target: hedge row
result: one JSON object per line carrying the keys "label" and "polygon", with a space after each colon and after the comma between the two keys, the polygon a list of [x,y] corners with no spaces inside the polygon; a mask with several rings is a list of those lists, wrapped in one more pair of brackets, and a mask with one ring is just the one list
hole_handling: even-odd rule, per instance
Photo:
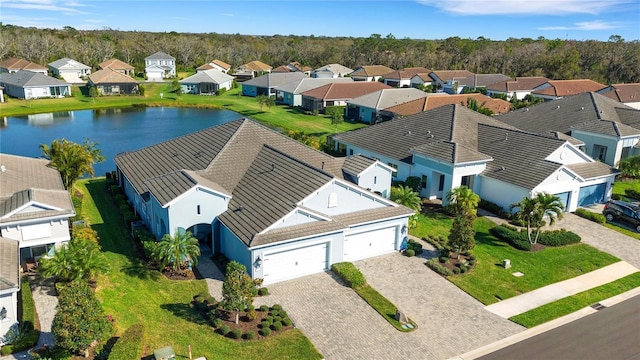
{"label": "hedge row", "polygon": [[640,191],[639,191],[632,189],[625,189],[625,195],[631,199],[640,200]]}
{"label": "hedge row", "polygon": [[144,330],[143,324],[137,323],[130,326],[120,337],[111,350],[109,357],[110,360],[122,360],[139,359],[141,356],[143,346]]}
{"label": "hedge row", "polygon": [[578,208],[575,212],[576,215],[589,220],[600,224],[604,224],[606,221],[606,219],[604,215],[599,213],[592,212],[582,208]]}
{"label": "hedge row", "polygon": [[[526,231],[520,231],[512,227],[505,225],[500,225],[490,229],[490,233],[499,239],[508,243],[515,248],[521,250],[530,251],[532,246],[528,238]],[[581,240],[580,236],[570,231],[563,229],[559,230],[541,232],[538,238],[538,243],[543,245],[556,247],[579,243]],[[536,236],[533,233],[532,236]]]}
{"label": "hedge row", "polygon": [[578,243],[581,241],[581,237],[575,233],[568,231],[565,229],[559,229],[561,230],[547,231],[541,232],[538,239],[538,243],[548,246],[556,247],[569,245]]}
{"label": "hedge row", "polygon": [[445,277],[453,275],[453,272],[447,268],[439,264],[439,260],[435,258],[428,261],[427,261],[426,265],[431,269],[442,276],[446,276]]}
{"label": "hedge row", "polygon": [[478,207],[494,214],[501,218],[508,219],[512,218],[511,217],[511,213],[510,213],[506,211],[499,205],[490,201],[485,200],[481,199],[478,205]]}
{"label": "hedge row", "polygon": [[350,288],[356,288],[361,287],[367,284],[363,274],[350,262],[342,262],[333,264],[331,268],[334,273],[347,284]]}
{"label": "hedge row", "polygon": [[526,232],[521,232],[513,229],[504,225],[500,225],[490,229],[490,233],[497,238],[508,243],[513,247],[520,250],[527,251],[531,251],[531,244],[528,239]]}

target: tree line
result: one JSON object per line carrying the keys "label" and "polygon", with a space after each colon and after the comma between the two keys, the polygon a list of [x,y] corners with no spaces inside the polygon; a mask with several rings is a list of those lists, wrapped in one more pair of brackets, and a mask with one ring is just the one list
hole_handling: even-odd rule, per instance
{"label": "tree line", "polygon": [[567,79],[588,78],[606,84],[640,82],[640,41],[626,41],[618,35],[612,35],[607,41],[516,38],[498,41],[485,38],[465,39],[457,37],[435,40],[397,38],[391,34],[385,36],[374,34],[365,38],[282,35],[260,36],[233,34],[121,31],[108,28],[86,31],[67,26],[62,29],[25,28],[7,24],[0,24],[0,59],[19,57],[44,65],[63,57],[72,58],[95,68],[102,61],[115,57],[135,66],[139,73],[144,70],[144,58],[159,50],[175,56],[179,70],[188,71],[217,58],[235,67],[253,60],[258,60],[276,67],[294,61],[316,68],[331,63],[338,63],[354,69],[360,66],[378,64],[397,69],[406,67],[421,66],[434,70],[465,69],[475,73],[502,73],[509,76],[544,76],[554,79]]}

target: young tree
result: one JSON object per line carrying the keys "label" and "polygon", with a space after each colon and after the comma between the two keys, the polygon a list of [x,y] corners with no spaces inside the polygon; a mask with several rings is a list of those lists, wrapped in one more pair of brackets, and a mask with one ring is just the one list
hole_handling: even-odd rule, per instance
{"label": "young tree", "polygon": [[89,348],[94,341],[103,341],[107,339],[112,332],[112,325],[105,315],[100,303],[93,292],[85,281],[74,281],[59,288],[58,305],[57,310],[52,323],[51,331],[55,338],[56,345],[74,353],[82,352]]}
{"label": "young tree", "polygon": [[182,93],[182,86],[177,79],[174,79],[171,84],[172,84],[172,91],[178,96],[180,96]]}
{"label": "young tree", "polygon": [[336,126],[335,127],[336,133],[338,125],[344,121],[344,107],[333,106],[331,107],[326,107],[325,110],[325,114],[329,115],[331,120],[331,124]]}
{"label": "young tree", "polygon": [[93,165],[104,161],[105,159],[100,149],[97,148],[98,144],[85,139],[83,144],[79,144],[63,139],[58,139],[53,141],[50,145],[41,144],[40,148],[44,156],[50,160],[50,165],[54,167],[60,172],[64,185],[70,193],[78,178],[83,175],[93,176],[94,172]]}
{"label": "young tree", "polygon": [[267,102],[268,97],[265,95],[260,95],[256,96],[256,100],[258,103],[262,112],[263,108],[263,107]]}
{"label": "young tree", "polygon": [[54,277],[63,282],[70,282],[76,280],[95,280],[98,275],[107,273],[110,268],[108,263],[97,242],[84,237],[78,237],[73,239],[56,250],[53,256],[49,258],[43,258],[40,262],[39,271],[46,277]]}
{"label": "young tree", "polygon": [[447,193],[446,198],[449,203],[448,210],[455,215],[461,215],[468,214],[474,217],[476,216],[478,206],[481,198],[465,185],[452,189]]}
{"label": "young tree", "polygon": [[178,271],[186,264],[190,263],[197,264],[198,257],[201,253],[197,238],[193,237],[191,232],[179,229],[175,231],[174,236],[167,234],[164,235],[151,256],[160,263],[162,268],[169,265],[175,270]]}
{"label": "young tree", "polygon": [[245,266],[235,261],[232,261],[227,265],[225,278],[223,284],[222,294],[223,298],[220,305],[226,310],[235,312],[235,323],[237,324],[239,320],[239,311],[244,309],[253,303],[253,300],[257,293],[256,284],[247,273]]}
{"label": "young tree", "polygon": [[273,96],[269,96],[265,98],[265,103],[270,111],[271,107],[275,106],[275,97]]}
{"label": "young tree", "polygon": [[461,253],[471,250],[475,245],[474,237],[475,235],[475,231],[473,227],[473,221],[475,217],[467,213],[462,213],[455,216],[448,238],[448,245],[457,252],[457,256],[459,260]]}
{"label": "young tree", "polygon": [[[564,210],[564,206],[559,197],[549,194],[543,193],[539,193],[533,198],[524,197],[521,201],[510,206],[510,211],[517,210],[514,214],[514,218],[525,223],[527,227],[527,232],[528,238],[531,244],[536,244],[538,240],[540,229],[547,223],[545,217],[549,217],[549,225],[553,225],[557,219],[561,219]],[[531,236],[535,228],[535,237]]]}

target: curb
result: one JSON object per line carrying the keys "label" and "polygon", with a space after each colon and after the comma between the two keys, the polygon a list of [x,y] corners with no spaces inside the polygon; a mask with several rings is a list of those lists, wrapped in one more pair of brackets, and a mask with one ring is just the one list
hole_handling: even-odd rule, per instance
{"label": "curb", "polygon": [[[572,313],[513,335],[490,344],[481,347],[463,354],[449,358],[448,360],[473,360],[501,349],[543,333],[599,311],[589,306]],[[612,297],[599,302],[606,307],[612,306],[635,296],[640,296],[640,286],[624,293]]]}

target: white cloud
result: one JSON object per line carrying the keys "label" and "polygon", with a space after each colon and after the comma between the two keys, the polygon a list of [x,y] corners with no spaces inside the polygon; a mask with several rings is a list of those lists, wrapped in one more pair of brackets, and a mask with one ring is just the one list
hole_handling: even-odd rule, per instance
{"label": "white cloud", "polygon": [[542,27],[536,28],[539,30],[579,30],[592,31],[613,29],[622,27],[622,24],[619,22],[607,22],[599,20],[594,21],[582,22],[575,23],[573,26],[552,26]]}
{"label": "white cloud", "polygon": [[67,2],[63,1],[45,0],[2,0],[2,7],[7,8],[27,10],[34,10],[47,11],[60,12],[70,14],[86,14],[75,7],[84,6],[75,1],[71,1]]}
{"label": "white cloud", "polygon": [[221,14],[221,15],[229,17],[233,17],[235,15],[231,13],[223,13],[225,14]]}
{"label": "white cloud", "polygon": [[598,14],[608,9],[624,3],[628,3],[629,0],[536,0],[528,0],[416,0],[421,4],[438,8],[446,12],[458,15],[556,15],[579,14]]}

